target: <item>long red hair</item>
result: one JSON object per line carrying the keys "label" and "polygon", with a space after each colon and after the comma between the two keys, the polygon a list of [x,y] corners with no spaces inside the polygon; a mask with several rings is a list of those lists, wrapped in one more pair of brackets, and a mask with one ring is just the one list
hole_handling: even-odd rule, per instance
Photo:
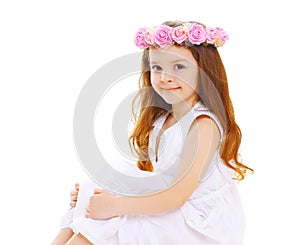
{"label": "long red hair", "polygon": [[[241,180],[245,177],[247,170],[253,171],[252,169],[243,164],[240,160],[238,151],[240,146],[242,135],[239,127],[235,120],[234,112],[231,100],[229,94],[227,78],[223,63],[216,47],[212,45],[203,45],[197,46],[193,45],[185,47],[191,51],[191,52],[199,67],[199,78],[197,90],[199,97],[198,99],[213,113],[217,116],[224,130],[224,138],[220,147],[220,157],[228,167],[234,170],[237,175],[237,179]],[[149,171],[153,171],[153,166],[149,158],[148,154],[149,134],[153,127],[154,121],[162,115],[167,113],[171,109],[171,105],[167,104],[154,90],[151,85],[150,76],[149,53],[149,48],[144,50],[142,61],[142,69],[139,84],[139,92],[133,102],[133,114],[135,121],[135,127],[129,139],[132,147],[137,154],[139,158],[137,165],[141,170]],[[183,24],[181,22],[166,22],[163,24],[173,27]],[[137,113],[134,109],[137,102],[139,110]]]}

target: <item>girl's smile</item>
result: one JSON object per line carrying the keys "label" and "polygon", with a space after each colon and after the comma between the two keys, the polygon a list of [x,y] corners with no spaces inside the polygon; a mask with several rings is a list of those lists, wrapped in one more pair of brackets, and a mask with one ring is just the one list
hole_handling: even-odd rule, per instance
{"label": "girl's smile", "polygon": [[163,90],[170,91],[174,91],[180,89],[180,87],[176,87],[174,88],[160,88]]}

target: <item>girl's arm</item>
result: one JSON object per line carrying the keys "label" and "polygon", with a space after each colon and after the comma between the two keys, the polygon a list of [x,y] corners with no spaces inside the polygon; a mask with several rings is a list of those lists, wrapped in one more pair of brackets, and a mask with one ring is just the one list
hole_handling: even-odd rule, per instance
{"label": "girl's arm", "polygon": [[78,196],[79,188],[80,184],[79,183],[75,183],[75,187],[74,189],[70,191],[70,209],[74,208],[76,205]]}
{"label": "girl's arm", "polygon": [[96,190],[95,195],[91,196],[86,216],[90,218],[99,219],[106,219],[114,216],[143,214],[152,215],[171,211],[177,209],[185,203],[198,185],[202,175],[211,161],[214,154],[219,144],[220,136],[218,128],[212,119],[207,116],[199,116],[194,122],[191,127],[187,136],[184,148],[182,161],[180,165],[179,170],[175,179],[175,184],[166,190],[145,196],[132,197],[128,196],[122,196],[116,197],[105,191]]}

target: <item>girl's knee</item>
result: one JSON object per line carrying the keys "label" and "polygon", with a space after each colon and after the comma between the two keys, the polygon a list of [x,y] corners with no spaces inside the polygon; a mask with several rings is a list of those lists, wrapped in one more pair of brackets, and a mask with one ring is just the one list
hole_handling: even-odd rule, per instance
{"label": "girl's knee", "polygon": [[63,245],[67,243],[69,239],[73,236],[74,233],[73,232],[70,228],[64,228],[60,230],[58,234],[54,240],[51,244],[52,245]]}

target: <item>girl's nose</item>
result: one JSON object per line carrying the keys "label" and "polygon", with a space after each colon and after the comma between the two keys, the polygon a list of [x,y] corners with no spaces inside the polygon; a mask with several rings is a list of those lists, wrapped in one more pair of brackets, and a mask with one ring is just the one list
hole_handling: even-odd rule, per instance
{"label": "girl's nose", "polygon": [[172,75],[170,73],[162,72],[161,75],[161,81],[164,82],[172,82],[173,80]]}

